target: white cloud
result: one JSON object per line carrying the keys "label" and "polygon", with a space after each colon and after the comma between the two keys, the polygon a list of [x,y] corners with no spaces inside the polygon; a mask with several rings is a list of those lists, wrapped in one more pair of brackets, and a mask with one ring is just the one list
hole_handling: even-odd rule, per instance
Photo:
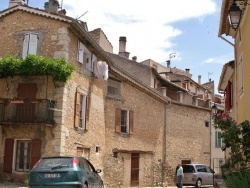
{"label": "white cloud", "polygon": [[190,1],[183,0],[179,1],[173,0],[158,0],[154,1],[150,0],[145,1],[139,0],[105,0],[107,1],[99,0],[63,0],[63,6],[67,11],[67,15],[71,16],[75,18],[80,16],[85,13],[80,19],[87,22],[89,30],[100,28],[102,29],[114,47],[114,53],[118,53],[119,37],[123,36],[127,37],[126,51],[130,52],[130,57],[137,56],[138,61],[142,61],[146,59],[150,58],[158,62],[164,61],[168,59],[169,53],[175,44],[170,40],[182,34],[182,31],[170,25],[175,22],[194,18],[195,19],[199,19],[215,12],[216,10],[216,5],[214,0],[188,0]]}

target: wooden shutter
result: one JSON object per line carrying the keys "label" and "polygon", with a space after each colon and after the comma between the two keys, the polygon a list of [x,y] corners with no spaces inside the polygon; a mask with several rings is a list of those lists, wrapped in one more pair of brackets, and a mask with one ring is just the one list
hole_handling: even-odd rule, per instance
{"label": "wooden shutter", "polygon": [[84,47],[84,46],[79,40],[78,42],[78,53],[77,60],[81,63],[83,63]]}
{"label": "wooden shutter", "polygon": [[74,127],[79,127],[80,117],[80,110],[81,106],[80,108],[81,103],[80,98],[81,100],[81,96],[79,92],[76,92],[75,103],[75,114],[74,123]]}
{"label": "wooden shutter", "polygon": [[33,168],[33,167],[40,158],[41,156],[41,140],[39,139],[33,139],[31,145],[31,168]]}
{"label": "wooden shutter", "polygon": [[6,172],[12,172],[13,156],[13,155],[14,139],[12,138],[6,138],[5,143],[4,158],[4,165],[3,169],[4,167],[3,171]]}
{"label": "wooden shutter", "polygon": [[226,111],[229,111],[230,110],[232,106],[231,99],[231,83],[232,82],[228,81],[228,84],[226,88],[226,102],[225,107]]}
{"label": "wooden shutter", "polygon": [[115,132],[119,133],[120,131],[121,133],[121,109],[120,108],[116,108],[115,115]]}
{"label": "wooden shutter", "polygon": [[90,97],[86,96],[86,100],[85,105],[86,103],[85,110],[85,116],[86,114],[85,121],[85,129],[88,130],[89,126],[89,98]]}
{"label": "wooden shutter", "polygon": [[22,58],[25,58],[27,56],[28,52],[29,38],[29,34],[25,34],[24,37],[23,41],[23,45]]}
{"label": "wooden shutter", "polygon": [[131,109],[129,112],[129,133],[132,134],[133,133],[134,121],[133,123],[134,119],[134,113]]}
{"label": "wooden shutter", "polygon": [[28,54],[37,54],[37,50],[38,40],[38,34],[34,33],[30,33],[30,37],[29,44]]}

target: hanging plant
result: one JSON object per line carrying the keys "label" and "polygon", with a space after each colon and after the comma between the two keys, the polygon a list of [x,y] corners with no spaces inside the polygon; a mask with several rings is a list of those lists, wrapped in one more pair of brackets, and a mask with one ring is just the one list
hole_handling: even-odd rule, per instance
{"label": "hanging plant", "polygon": [[55,81],[58,81],[65,82],[70,79],[71,74],[74,70],[74,66],[70,64],[64,59],[54,59],[52,58],[35,55],[28,55],[26,58],[22,59],[18,59],[12,56],[9,56],[5,58],[0,59],[0,78],[4,78],[9,76],[13,77],[14,76],[34,76],[47,75],[51,75]]}

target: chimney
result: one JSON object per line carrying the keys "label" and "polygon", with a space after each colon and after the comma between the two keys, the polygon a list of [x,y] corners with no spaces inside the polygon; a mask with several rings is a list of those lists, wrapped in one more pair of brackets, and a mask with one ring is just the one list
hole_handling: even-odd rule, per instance
{"label": "chimney", "polygon": [[58,13],[59,4],[58,0],[49,0],[49,2],[46,2],[44,6],[46,12],[53,13]]}
{"label": "chimney", "polygon": [[198,75],[198,84],[201,84],[201,75]]}
{"label": "chimney", "polygon": [[9,0],[9,8],[12,7],[19,5],[25,5],[25,0]]}
{"label": "chimney", "polygon": [[135,56],[133,56],[132,59],[133,61],[137,61],[137,57]]}
{"label": "chimney", "polygon": [[185,69],[187,73],[188,71],[189,73],[190,69]]}
{"label": "chimney", "polygon": [[170,60],[165,61],[167,62],[167,68],[170,68]]}
{"label": "chimney", "polygon": [[119,40],[119,54],[118,55],[122,57],[124,57],[128,59],[129,58],[129,54],[131,53],[127,52],[126,51],[126,37],[120,37]]}

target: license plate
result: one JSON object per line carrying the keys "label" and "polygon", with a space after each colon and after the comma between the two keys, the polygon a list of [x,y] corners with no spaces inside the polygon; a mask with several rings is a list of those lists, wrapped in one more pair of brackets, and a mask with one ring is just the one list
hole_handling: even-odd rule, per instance
{"label": "license plate", "polygon": [[60,178],[61,177],[60,174],[56,174],[52,173],[50,174],[44,174],[44,178]]}

